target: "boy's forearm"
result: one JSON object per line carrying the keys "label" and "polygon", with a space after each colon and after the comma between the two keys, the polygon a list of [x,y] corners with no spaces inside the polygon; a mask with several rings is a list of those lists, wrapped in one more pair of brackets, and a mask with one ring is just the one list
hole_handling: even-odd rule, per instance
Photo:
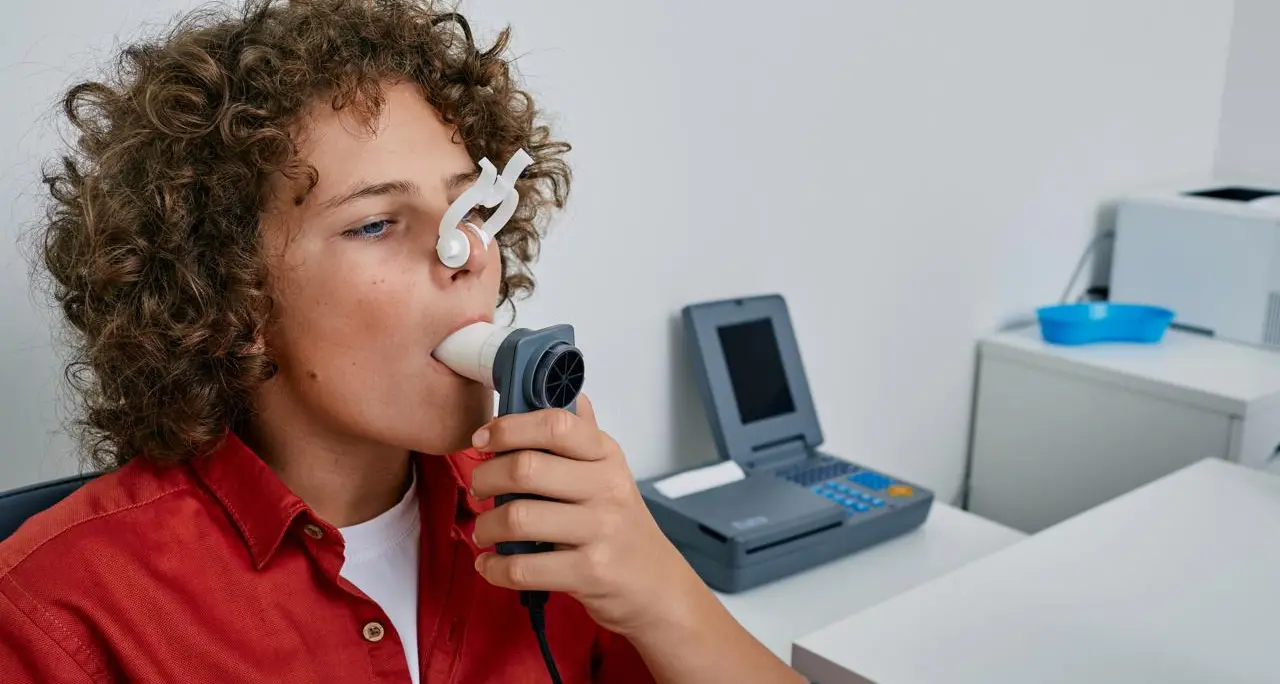
{"label": "boy's forearm", "polygon": [[662,684],[701,684],[714,681],[730,681],[742,684],[804,684],[805,680],[753,637],[734,619],[711,592],[704,589],[693,593],[690,599],[670,622],[632,635],[631,641],[648,666],[656,681]]}

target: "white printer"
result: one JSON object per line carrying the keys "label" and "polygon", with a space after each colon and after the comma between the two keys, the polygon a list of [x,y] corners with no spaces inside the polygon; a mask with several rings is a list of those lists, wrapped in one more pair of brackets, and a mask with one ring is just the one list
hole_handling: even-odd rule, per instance
{"label": "white printer", "polygon": [[1176,312],[1175,324],[1223,338],[1280,348],[1280,189],[1226,184],[1132,196],[1118,202],[1109,291],[1110,301],[1164,306]]}

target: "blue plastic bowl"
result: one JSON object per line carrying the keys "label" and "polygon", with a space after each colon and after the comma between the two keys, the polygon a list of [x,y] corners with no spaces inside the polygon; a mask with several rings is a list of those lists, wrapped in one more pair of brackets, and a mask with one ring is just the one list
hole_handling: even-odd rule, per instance
{"label": "blue plastic bowl", "polygon": [[1077,304],[1042,307],[1037,312],[1043,338],[1049,343],[1063,345],[1078,345],[1101,342],[1122,342],[1152,344],[1160,342],[1175,316],[1174,312],[1164,308],[1146,305],[1094,302]]}

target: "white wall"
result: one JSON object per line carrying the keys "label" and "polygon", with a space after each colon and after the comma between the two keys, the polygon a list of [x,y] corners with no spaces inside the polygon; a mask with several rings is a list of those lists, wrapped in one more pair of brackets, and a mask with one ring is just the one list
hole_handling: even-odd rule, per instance
{"label": "white wall", "polygon": [[0,134],[0,205],[9,209],[0,211],[0,490],[77,470],[70,438],[62,431],[63,417],[56,404],[62,372],[51,342],[51,308],[29,288],[26,234],[40,215],[43,189],[39,181],[40,168],[58,144],[59,97],[71,85],[112,56],[112,44],[142,30],[142,22],[163,20],[172,12],[192,5],[182,0],[113,0],[109,3],[84,0],[56,3],[6,3],[0,28]]}
{"label": "white wall", "polygon": [[[975,338],[1056,298],[1093,230],[1099,202],[1134,186],[1208,173],[1213,164],[1231,21],[1231,3],[1218,0],[968,0],[900,0],[892,3],[795,0],[776,10],[774,3],[472,0],[463,4],[481,26],[513,23],[520,69],[573,143],[577,179],[570,211],[553,229],[538,270],[540,292],[520,306],[521,325],[573,322],[589,359],[589,387],[605,427],[626,446],[637,476],[714,458],[705,421],[688,377],[675,323],[680,307],[692,301],[768,291],[787,295],[830,451],[922,482],[949,499],[959,488],[967,442]],[[66,71],[49,65],[127,24],[117,6],[77,0],[59,5],[26,6],[0,30],[0,91],[10,94],[0,111],[0,145],[23,152],[0,178],[0,192],[10,196],[29,186],[30,159],[47,141],[28,132],[38,107],[62,85]],[[8,456],[0,461],[0,488],[37,475],[54,427],[46,334],[17,276],[6,276],[0,296],[7,325],[0,334],[0,384],[17,387],[21,401],[0,415]],[[32,208],[25,198],[15,203],[14,219],[25,220]],[[145,0],[128,0],[135,23]]]}
{"label": "white wall", "polygon": [[1280,76],[1280,43],[1275,39],[1280,33],[1280,3],[1273,0],[1235,0],[1236,8],[1225,87],[1215,173],[1220,178],[1280,186]]}

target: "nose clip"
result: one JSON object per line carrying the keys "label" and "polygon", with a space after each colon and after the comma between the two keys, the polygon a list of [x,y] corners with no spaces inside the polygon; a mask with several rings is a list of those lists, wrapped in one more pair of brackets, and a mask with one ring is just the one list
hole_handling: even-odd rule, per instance
{"label": "nose clip", "polygon": [[[475,256],[482,256],[487,248],[481,228],[471,221],[465,221],[460,225],[467,230],[455,230],[446,240],[444,235],[437,244],[437,252],[441,262],[451,269],[459,269],[466,268]],[[481,249],[478,253],[472,245],[473,241],[468,232],[475,236],[475,240],[479,241]]]}
{"label": "nose clip", "polygon": [[[470,241],[460,228],[465,227],[479,239],[482,246],[487,249],[495,236],[509,221],[518,206],[519,197],[515,184],[519,176],[534,161],[524,149],[518,149],[507,163],[501,175],[487,158],[482,158],[479,162],[481,173],[477,181],[464,191],[448,208],[440,222],[437,245],[437,256],[444,265],[450,268],[462,268],[470,259],[471,248]],[[462,219],[478,204],[489,208],[498,207],[492,216],[480,228]]]}

